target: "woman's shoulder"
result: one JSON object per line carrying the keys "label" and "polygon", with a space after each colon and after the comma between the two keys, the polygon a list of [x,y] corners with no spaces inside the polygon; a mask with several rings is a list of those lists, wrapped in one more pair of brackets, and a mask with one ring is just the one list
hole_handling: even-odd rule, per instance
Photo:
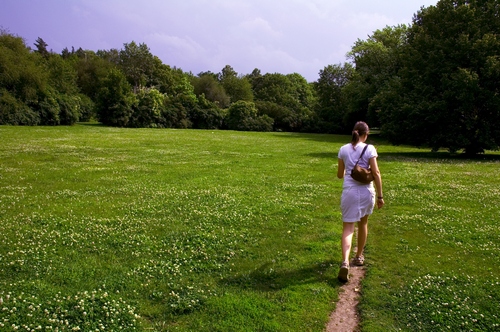
{"label": "woman's shoulder", "polygon": [[348,143],[340,147],[339,152],[344,151],[348,151],[347,149],[350,147],[352,150],[352,144],[350,143]]}
{"label": "woman's shoulder", "polygon": [[372,156],[378,156],[377,151],[374,145],[370,144],[368,144],[367,148],[367,152]]}

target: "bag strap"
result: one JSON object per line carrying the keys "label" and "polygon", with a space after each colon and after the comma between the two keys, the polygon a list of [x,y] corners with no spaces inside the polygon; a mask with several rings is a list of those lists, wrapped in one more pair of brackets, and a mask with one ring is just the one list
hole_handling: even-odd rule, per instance
{"label": "bag strap", "polygon": [[362,152],[356,163],[354,167],[356,167],[364,154],[369,144],[366,144],[363,150],[362,151]]}

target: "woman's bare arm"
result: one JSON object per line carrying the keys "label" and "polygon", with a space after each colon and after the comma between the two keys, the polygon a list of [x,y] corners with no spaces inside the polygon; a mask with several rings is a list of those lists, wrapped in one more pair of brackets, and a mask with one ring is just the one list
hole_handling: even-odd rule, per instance
{"label": "woman's bare arm", "polygon": [[340,179],[342,179],[344,177],[345,171],[345,166],[343,160],[339,158],[338,161],[337,177]]}
{"label": "woman's bare arm", "polygon": [[377,158],[373,157],[369,159],[369,161],[370,167],[373,175],[377,193],[377,207],[380,208],[384,205],[382,185],[381,173],[378,167]]}

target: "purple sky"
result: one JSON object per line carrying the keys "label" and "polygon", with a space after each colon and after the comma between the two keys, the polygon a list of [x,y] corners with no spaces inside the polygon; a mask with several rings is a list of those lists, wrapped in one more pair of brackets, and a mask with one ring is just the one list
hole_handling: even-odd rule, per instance
{"label": "purple sky", "polygon": [[185,0],[2,0],[0,12],[0,27],[24,38],[31,48],[39,36],[58,54],[66,46],[70,51],[72,46],[95,51],[102,49],[122,49],[124,43],[134,42],[147,44],[153,54],[157,56],[166,64],[197,74],[202,71],[220,72],[225,65],[231,65],[238,74],[249,74],[256,67],[263,73],[299,73],[311,82],[317,80],[319,71],[328,65],[347,62],[346,55],[357,39],[365,39],[375,31],[384,27],[410,23],[413,16],[420,8],[437,4],[436,0]]}

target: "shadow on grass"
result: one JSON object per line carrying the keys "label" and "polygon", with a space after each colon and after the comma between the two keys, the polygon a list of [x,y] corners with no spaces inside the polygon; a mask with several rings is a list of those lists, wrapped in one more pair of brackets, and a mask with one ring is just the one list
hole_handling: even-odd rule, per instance
{"label": "shadow on grass", "polygon": [[[421,161],[423,162],[431,160],[438,161],[447,161],[476,162],[483,162],[500,161],[500,154],[480,154],[473,156],[462,154],[453,154],[446,152],[423,152],[379,152],[379,160],[389,160],[412,161]],[[338,151],[330,152],[312,153],[306,155],[316,158],[324,158],[336,160],[338,155]]]}
{"label": "shadow on grass", "polygon": [[274,135],[283,138],[299,139],[306,140],[311,140],[320,142],[341,143],[346,143],[346,136],[329,134],[317,134],[303,133],[285,132],[280,133],[274,133]]}
{"label": "shadow on grass", "polygon": [[[330,134],[308,133],[282,132],[284,133],[274,133],[281,138],[288,138],[308,140],[312,140],[320,142],[328,142],[336,144],[346,144],[350,142],[351,137],[350,135]],[[370,133],[367,143],[376,145],[383,144],[390,144],[385,140],[377,133]]]}
{"label": "shadow on grass", "polygon": [[437,160],[442,161],[446,160],[451,161],[464,161],[477,162],[483,161],[487,162],[494,161],[500,161],[500,155],[496,154],[480,154],[474,155],[458,154],[454,154],[447,152],[423,152],[383,152],[379,153],[379,159],[400,159],[409,160],[407,159],[416,160]]}
{"label": "shadow on grass", "polygon": [[[406,152],[402,151],[392,152],[379,152],[379,159],[400,159],[407,160],[412,159],[416,160],[421,159],[435,160],[466,161],[471,161],[475,162],[480,161],[500,161],[500,154],[491,152],[482,154],[472,155],[468,155],[464,153],[450,153],[446,151],[431,152],[429,147],[429,150],[421,149],[424,151],[410,151]],[[282,138],[289,138],[307,140],[312,140],[322,142],[328,142],[343,145],[349,143],[350,135],[317,134],[296,133],[286,133],[286,135],[278,135]],[[371,134],[368,139],[367,143],[375,145],[392,145],[384,139],[378,134]],[[337,159],[338,151],[338,147],[337,150],[328,152],[306,154],[311,157],[320,158]],[[416,149],[413,147],[405,147],[407,148]]]}
{"label": "shadow on grass", "polygon": [[82,126],[97,127],[109,127],[99,122],[78,122],[77,124]]}
{"label": "shadow on grass", "polygon": [[336,162],[338,155],[338,151],[336,152],[329,152],[315,153],[311,153],[307,154],[307,156],[315,158],[322,158],[331,159],[335,161]]}
{"label": "shadow on grass", "polygon": [[274,291],[278,291],[296,285],[301,285],[317,283],[326,283],[331,286],[335,287],[344,285],[338,281],[336,273],[337,273],[336,267],[338,262],[330,261],[326,261],[310,266],[297,269],[290,269],[276,270],[272,268],[276,265],[272,263],[267,263],[252,271],[247,273],[243,273],[233,277],[225,278],[220,282],[225,285],[240,287],[244,289],[250,289],[263,292]]}

